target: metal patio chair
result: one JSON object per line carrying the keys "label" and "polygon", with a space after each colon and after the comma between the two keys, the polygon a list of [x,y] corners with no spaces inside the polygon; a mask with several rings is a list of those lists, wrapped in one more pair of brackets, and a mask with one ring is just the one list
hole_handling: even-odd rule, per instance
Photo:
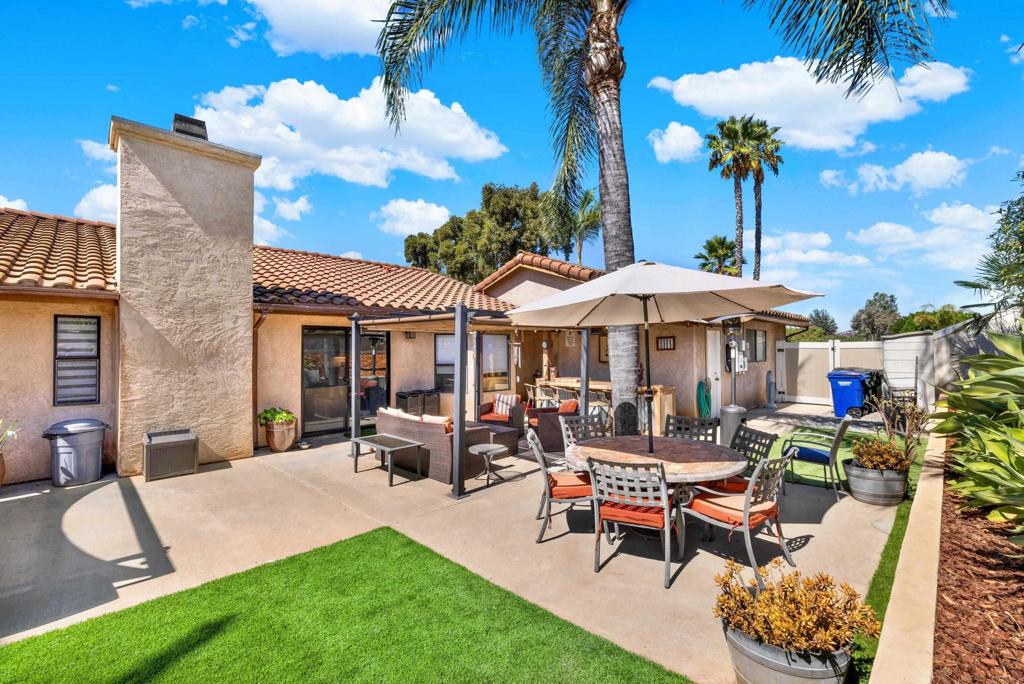
{"label": "metal patio chair", "polygon": [[544,486],[540,507],[535,518],[543,520],[536,542],[542,543],[545,529],[551,527],[551,503],[568,504],[570,511],[578,503],[593,503],[593,492],[589,475],[585,473],[579,473],[566,469],[564,465],[552,466],[535,431],[531,428],[526,430],[526,439],[541,469]]}
{"label": "metal patio chair", "polygon": [[594,571],[599,573],[601,562],[600,548],[602,533],[611,541],[608,525],[615,525],[616,540],[620,539],[619,525],[659,530],[664,547],[664,587],[669,589],[671,577],[671,538],[674,530],[677,538],[677,561],[682,560],[685,530],[683,514],[674,490],[666,482],[663,463],[658,462],[643,464],[627,464],[590,458],[587,463],[593,488],[595,531],[595,550]]}
{"label": "metal patio chair", "polygon": [[[750,428],[742,424],[733,435],[730,447],[744,456],[748,462],[745,472],[752,473],[760,462],[769,455],[774,444],[778,440],[778,435]],[[746,489],[749,483],[749,479],[741,475],[737,475],[725,479],[712,482],[702,483],[703,487],[724,492],[742,494]]]}
{"label": "metal patio chair", "polygon": [[752,537],[768,524],[772,524],[781,550],[786,561],[792,566],[796,566],[787,548],[780,521],[780,510],[778,497],[785,472],[795,453],[794,447],[778,458],[764,458],[759,462],[752,475],[743,494],[717,491],[698,486],[693,499],[682,512],[710,525],[729,529],[730,535],[737,530],[742,531],[750,563],[760,589],[764,588],[763,580],[757,572],[758,567],[752,544]]}
{"label": "metal patio chair", "polygon": [[565,449],[576,444],[577,442],[607,436],[605,423],[601,416],[594,414],[584,416],[565,414],[559,414],[559,420],[561,425],[563,440],[563,445]]}
{"label": "metal patio chair", "polygon": [[796,431],[787,435],[783,448],[784,452],[794,447],[796,452],[790,465],[791,481],[795,475],[794,462],[801,461],[818,464],[823,467],[826,488],[831,484],[838,502],[839,500],[839,488],[843,486],[839,477],[838,454],[842,442],[853,420],[852,416],[846,414],[833,434],[805,432]]}
{"label": "metal patio chair", "polygon": [[664,436],[681,439],[717,443],[718,421],[713,418],[705,418],[673,415],[669,414],[665,418]]}

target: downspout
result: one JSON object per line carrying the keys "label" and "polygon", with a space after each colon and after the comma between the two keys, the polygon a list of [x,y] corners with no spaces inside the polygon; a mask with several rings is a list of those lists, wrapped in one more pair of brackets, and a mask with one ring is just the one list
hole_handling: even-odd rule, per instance
{"label": "downspout", "polygon": [[257,406],[258,396],[258,371],[259,367],[258,356],[259,345],[258,344],[258,331],[265,321],[269,314],[268,310],[264,308],[260,308],[258,317],[254,322],[253,326],[252,345],[252,414],[253,436],[253,445],[254,451],[258,446],[258,425],[257,418],[258,410]]}

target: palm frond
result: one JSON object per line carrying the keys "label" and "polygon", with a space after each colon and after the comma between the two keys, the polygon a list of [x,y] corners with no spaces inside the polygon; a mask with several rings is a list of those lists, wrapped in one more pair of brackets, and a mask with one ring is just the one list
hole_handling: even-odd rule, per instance
{"label": "palm frond", "polygon": [[892,76],[895,61],[914,64],[929,60],[932,38],[925,10],[930,8],[937,16],[948,16],[950,8],[949,0],[862,0],[855,2],[847,0],[743,0],[747,8],[759,5],[768,9],[771,26],[781,37],[785,46],[798,52],[807,63],[812,74],[819,81],[845,84],[849,95],[865,94],[878,80]]}
{"label": "palm frond", "polygon": [[407,92],[420,84],[423,75],[452,41],[461,39],[470,32],[479,32],[485,28],[502,33],[510,33],[532,24],[539,4],[537,0],[395,0],[388,10],[377,44],[382,64],[383,87],[389,120],[396,129],[402,124],[405,114],[404,102]]}

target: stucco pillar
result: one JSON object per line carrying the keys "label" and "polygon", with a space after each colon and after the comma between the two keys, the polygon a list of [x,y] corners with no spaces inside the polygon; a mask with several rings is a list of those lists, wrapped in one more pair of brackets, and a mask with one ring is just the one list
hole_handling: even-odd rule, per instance
{"label": "stucco pillar", "polygon": [[251,412],[252,382],[252,246],[254,173],[261,157],[217,145],[200,139],[116,118],[111,119],[109,142],[118,159],[117,271],[120,296],[119,334],[118,473],[126,475],[141,473],[145,432],[190,427],[198,434],[201,463],[252,456]]}

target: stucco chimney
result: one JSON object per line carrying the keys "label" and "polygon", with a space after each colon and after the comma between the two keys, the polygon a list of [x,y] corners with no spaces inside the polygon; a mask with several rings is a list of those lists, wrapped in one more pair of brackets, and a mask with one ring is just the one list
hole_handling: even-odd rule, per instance
{"label": "stucco chimney", "polygon": [[261,158],[191,136],[112,117],[108,142],[118,158],[117,276],[120,291],[119,330],[118,473],[128,476],[142,471],[143,433],[190,426],[199,434],[201,463],[251,456],[252,247],[254,175]]}

